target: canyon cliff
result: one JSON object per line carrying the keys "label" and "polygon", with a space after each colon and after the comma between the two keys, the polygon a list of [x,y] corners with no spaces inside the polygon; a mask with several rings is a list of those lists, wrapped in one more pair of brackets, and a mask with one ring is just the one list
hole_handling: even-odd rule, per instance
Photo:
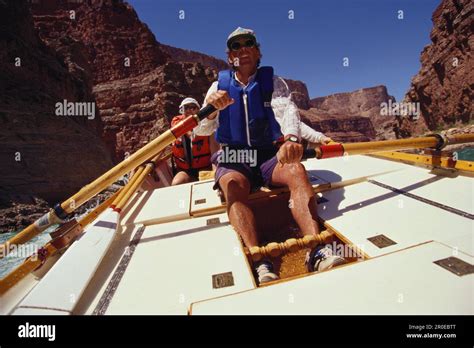
{"label": "canyon cliff", "polygon": [[99,118],[59,116],[55,114],[55,104],[65,99],[69,101],[94,102],[91,77],[87,72],[78,70],[54,50],[46,46],[38,37],[26,1],[0,2],[0,96],[0,231],[15,230],[26,225],[47,210],[48,205],[66,197],[76,191],[112,166],[111,157],[100,137],[102,126]]}
{"label": "canyon cliff", "polygon": [[416,120],[407,117],[399,119],[399,123],[396,129],[397,137],[407,137],[451,127],[462,127],[472,122],[472,112],[474,80],[474,66],[472,56],[474,20],[474,2],[467,0],[443,0],[432,15],[433,28],[430,35],[431,43],[423,49],[420,59],[421,67],[419,73],[412,78],[411,85],[403,101],[420,103],[421,117]]}
{"label": "canyon cliff", "polygon": [[394,102],[395,98],[389,95],[385,86],[377,86],[369,88],[365,88],[350,92],[344,93],[340,93],[311,99],[309,103],[310,108],[305,115],[315,127],[317,123],[321,123],[320,128],[331,134],[331,136],[340,141],[362,141],[390,139],[396,137],[393,129],[395,125],[395,118],[391,116],[382,116],[381,109],[383,103]]}

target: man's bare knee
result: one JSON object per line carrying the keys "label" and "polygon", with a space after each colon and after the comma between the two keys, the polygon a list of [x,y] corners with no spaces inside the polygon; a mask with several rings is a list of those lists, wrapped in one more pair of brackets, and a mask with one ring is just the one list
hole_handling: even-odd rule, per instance
{"label": "man's bare knee", "polygon": [[238,177],[240,178],[231,178],[228,182],[228,188],[231,190],[236,191],[240,191],[247,192],[249,188],[249,184],[247,179]]}
{"label": "man's bare knee", "polygon": [[300,163],[290,163],[292,164],[288,164],[289,170],[291,172],[292,176],[295,175],[302,176],[306,176],[306,171],[304,166]]}
{"label": "man's bare knee", "polygon": [[285,181],[287,185],[291,188],[293,186],[302,186],[300,185],[308,181],[307,174],[305,169],[303,165],[300,163],[292,163],[290,164],[286,164],[285,167],[286,172],[285,175]]}
{"label": "man's bare knee", "polygon": [[247,178],[243,175],[239,173],[230,173],[222,177],[220,181],[220,185],[223,191],[227,201],[231,200],[233,201],[237,200],[241,201],[242,200],[246,200],[250,191],[250,184]]}

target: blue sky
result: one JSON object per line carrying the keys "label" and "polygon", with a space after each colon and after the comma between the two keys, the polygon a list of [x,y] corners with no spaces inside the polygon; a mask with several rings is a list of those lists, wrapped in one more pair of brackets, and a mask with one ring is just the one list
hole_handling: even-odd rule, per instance
{"label": "blue sky", "polygon": [[[140,19],[149,26],[159,42],[173,46],[193,50],[225,59],[225,42],[228,34],[238,26],[255,29],[263,56],[262,65],[273,65],[278,75],[306,82],[311,98],[341,92],[345,92],[381,84],[386,85],[390,94],[400,100],[409,88],[411,78],[419,71],[421,50],[430,43],[429,34],[432,28],[431,15],[441,0],[248,0],[129,0],[137,12]],[[343,67],[343,57],[349,57],[349,67]],[[397,19],[399,9],[403,11],[403,19]],[[294,19],[288,19],[290,9],[294,12]],[[180,10],[184,11],[185,19],[179,19]]]}

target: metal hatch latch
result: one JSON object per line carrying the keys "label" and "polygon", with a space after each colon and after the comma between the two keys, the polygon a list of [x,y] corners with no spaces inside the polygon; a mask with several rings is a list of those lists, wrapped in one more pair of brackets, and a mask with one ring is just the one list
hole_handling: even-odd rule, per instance
{"label": "metal hatch latch", "polygon": [[215,217],[217,218],[211,218],[206,220],[206,225],[208,226],[213,225],[220,224],[220,220],[219,217]]}
{"label": "metal hatch latch", "polygon": [[378,247],[381,248],[383,248],[397,244],[397,243],[386,236],[382,234],[379,235],[377,235],[366,239],[368,240]]}
{"label": "metal hatch latch", "polygon": [[228,272],[224,273],[216,274],[212,275],[212,284],[214,289],[215,289],[232,286],[234,285],[234,280],[232,272]]}
{"label": "metal hatch latch", "polygon": [[450,257],[443,259],[432,262],[443,268],[459,276],[463,276],[469,274],[474,273],[474,265],[472,265],[456,257]]}

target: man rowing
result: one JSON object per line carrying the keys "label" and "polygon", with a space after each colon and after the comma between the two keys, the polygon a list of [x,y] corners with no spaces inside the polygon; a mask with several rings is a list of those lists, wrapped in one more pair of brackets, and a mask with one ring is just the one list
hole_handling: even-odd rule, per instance
{"label": "man rowing", "polygon": [[[250,207],[248,198],[251,190],[262,185],[270,187],[288,186],[293,206],[291,213],[304,235],[315,235],[319,234],[315,196],[304,167],[300,162],[303,152],[303,147],[300,143],[300,137],[309,138],[314,135],[316,142],[327,143],[332,140],[300,124],[298,110],[288,97],[277,95],[275,92],[282,80],[274,76],[272,67],[259,67],[261,57],[260,46],[253,30],[238,27],[227,39],[227,51],[228,61],[232,69],[219,72],[218,80],[211,85],[205,99],[205,104],[211,104],[219,110],[204,119],[194,131],[196,135],[204,136],[209,135],[216,131],[216,138],[222,147],[222,151],[232,151],[245,150],[249,153],[246,159],[230,163],[217,154],[213,156],[213,163],[217,165],[215,176],[215,187],[221,189],[226,199],[229,220],[248,248],[259,245],[255,216]],[[307,254],[307,267],[309,271],[322,271],[346,262],[344,259],[332,254],[331,248],[319,246]],[[270,260],[263,260],[254,265],[260,284],[278,279]],[[284,133],[284,142],[278,150],[275,144]],[[256,153],[256,161],[250,161],[251,153]]]}

